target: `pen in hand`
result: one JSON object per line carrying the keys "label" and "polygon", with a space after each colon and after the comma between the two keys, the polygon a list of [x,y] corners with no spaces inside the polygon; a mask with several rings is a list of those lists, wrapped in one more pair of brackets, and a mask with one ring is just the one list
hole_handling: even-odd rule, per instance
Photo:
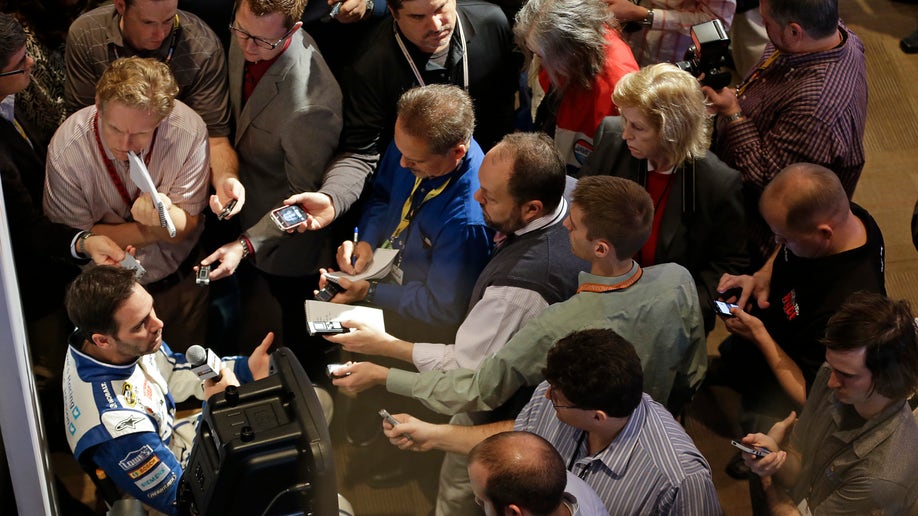
{"label": "pen in hand", "polygon": [[352,266],[356,265],[357,256],[356,253],[359,236],[358,227],[354,227],[353,236],[353,246],[351,262]]}

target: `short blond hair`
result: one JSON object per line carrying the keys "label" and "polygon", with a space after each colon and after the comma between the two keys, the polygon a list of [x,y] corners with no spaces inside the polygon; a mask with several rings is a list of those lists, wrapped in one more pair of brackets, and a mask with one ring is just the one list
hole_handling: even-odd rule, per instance
{"label": "short blond hair", "polygon": [[710,143],[711,127],[706,108],[706,99],[696,78],[689,73],[667,62],[648,66],[624,76],[616,83],[612,101],[620,108],[635,108],[643,113],[658,132],[665,156],[676,167],[690,158],[696,159],[703,158]]}
{"label": "short blond hair", "polygon": [[96,102],[99,110],[103,110],[108,102],[116,101],[128,107],[156,114],[162,120],[171,113],[179,88],[168,66],[164,63],[152,58],[129,57],[116,59],[103,73],[96,86]]}

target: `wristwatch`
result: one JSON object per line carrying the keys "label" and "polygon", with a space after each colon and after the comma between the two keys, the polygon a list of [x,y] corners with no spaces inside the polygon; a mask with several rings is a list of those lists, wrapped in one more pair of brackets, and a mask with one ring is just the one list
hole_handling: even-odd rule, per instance
{"label": "wristwatch", "polygon": [[365,0],[366,8],[364,16],[372,16],[375,5],[374,0]]}
{"label": "wristwatch", "polygon": [[370,281],[368,290],[366,295],[364,299],[365,302],[373,304],[375,298],[378,282],[376,281]]}
{"label": "wristwatch", "polygon": [[739,111],[730,115],[725,118],[728,124],[742,119],[745,118],[743,112]]}
{"label": "wristwatch", "polygon": [[646,15],[641,22],[641,24],[648,27],[652,26],[654,18],[654,13],[653,9],[648,9]]}
{"label": "wristwatch", "polygon": [[96,235],[89,231],[84,231],[78,238],[75,245],[75,249],[78,255],[87,256],[86,249],[86,240]]}

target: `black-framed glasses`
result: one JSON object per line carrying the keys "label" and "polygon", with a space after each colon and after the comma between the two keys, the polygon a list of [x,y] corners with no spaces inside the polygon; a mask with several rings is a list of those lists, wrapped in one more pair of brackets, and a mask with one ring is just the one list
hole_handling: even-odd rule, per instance
{"label": "black-framed glasses", "polygon": [[262,38],[252,35],[231,23],[229,26],[230,31],[243,41],[251,40],[259,47],[268,50],[274,50],[287,38],[293,33],[296,27],[290,29],[279,39],[276,42],[272,43]]}
{"label": "black-framed glasses", "polygon": [[581,407],[574,405],[561,405],[557,404],[555,396],[554,388],[549,383],[548,390],[549,399],[552,405],[556,409],[581,409]]}
{"label": "black-framed glasses", "polygon": [[16,69],[18,70],[14,70],[0,73],[0,77],[4,77],[9,76],[20,74],[23,74],[27,71],[24,69]]}

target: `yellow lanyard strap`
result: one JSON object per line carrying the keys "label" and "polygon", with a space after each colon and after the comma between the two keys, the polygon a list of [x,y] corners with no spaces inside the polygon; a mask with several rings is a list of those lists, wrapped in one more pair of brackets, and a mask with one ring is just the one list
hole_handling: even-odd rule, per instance
{"label": "yellow lanyard strap", "polygon": [[779,57],[780,51],[776,49],[770,57],[761,65],[744,81],[736,87],[736,96],[738,97],[742,96],[750,84],[757,80],[763,71],[765,70]]}
{"label": "yellow lanyard strap", "polygon": [[13,121],[14,127],[24,140],[32,147],[32,143],[27,134],[23,128],[18,121],[14,116]]}
{"label": "yellow lanyard strap", "polygon": [[422,178],[416,178],[414,186],[411,192],[405,202],[402,209],[400,222],[393,232],[389,239],[384,242],[382,248],[391,248],[392,244],[409,225],[416,213],[425,203],[441,194],[450,183],[452,178],[448,179],[440,186],[432,190],[426,194],[417,208],[412,209],[412,203],[414,195],[421,183]]}

